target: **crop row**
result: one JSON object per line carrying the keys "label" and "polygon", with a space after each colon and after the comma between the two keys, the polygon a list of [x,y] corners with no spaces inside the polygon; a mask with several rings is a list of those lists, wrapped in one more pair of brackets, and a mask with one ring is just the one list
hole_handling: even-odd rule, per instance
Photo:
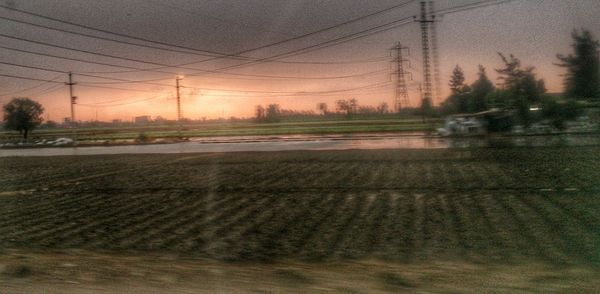
{"label": "crop row", "polygon": [[39,208],[32,203],[25,212],[0,221],[0,246],[7,248],[79,248],[121,250],[163,250],[229,260],[296,258],[311,260],[374,257],[396,260],[419,260],[454,258],[472,260],[507,260],[518,258],[533,258],[560,263],[592,261],[599,262],[600,222],[598,201],[592,196],[580,194],[567,195],[551,194],[403,194],[395,192],[359,192],[318,194],[304,193],[266,194],[256,193],[252,194],[230,193],[224,195],[190,192],[171,192],[164,194],[70,195],[72,201],[65,201],[64,197],[40,203]]}

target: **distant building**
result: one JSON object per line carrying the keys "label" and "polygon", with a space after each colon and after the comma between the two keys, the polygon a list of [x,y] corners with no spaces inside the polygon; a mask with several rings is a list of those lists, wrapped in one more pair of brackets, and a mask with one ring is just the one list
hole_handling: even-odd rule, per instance
{"label": "distant building", "polygon": [[145,116],[138,116],[134,118],[134,123],[139,124],[147,124],[151,122],[151,116],[147,115],[143,115]]}

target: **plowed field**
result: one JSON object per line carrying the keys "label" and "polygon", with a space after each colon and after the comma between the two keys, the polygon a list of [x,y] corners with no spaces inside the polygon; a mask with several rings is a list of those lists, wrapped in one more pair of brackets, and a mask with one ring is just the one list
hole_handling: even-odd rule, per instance
{"label": "plowed field", "polygon": [[382,150],[169,155],[130,155],[0,159],[0,247],[5,249],[34,250],[84,249],[89,250],[141,252],[168,252],[221,260],[252,261],[297,260],[312,261],[374,258],[389,261],[459,260],[469,262],[520,262],[527,260],[560,264],[600,263],[600,147],[566,147],[562,148],[522,148],[455,150]]}

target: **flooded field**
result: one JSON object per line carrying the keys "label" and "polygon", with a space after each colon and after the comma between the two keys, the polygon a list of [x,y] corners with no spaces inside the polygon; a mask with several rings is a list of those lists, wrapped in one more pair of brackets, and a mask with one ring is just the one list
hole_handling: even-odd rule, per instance
{"label": "flooded field", "polygon": [[252,136],[193,138],[188,142],[165,144],[129,145],[111,146],[30,148],[12,149],[8,148],[0,149],[0,157],[15,156],[91,155],[114,154],[202,153],[225,152],[280,151],[303,150],[347,150],[356,149],[360,150],[387,149],[436,149],[459,148],[502,147],[526,147],[561,146],[600,146],[600,136],[596,135],[527,136],[480,138],[482,137],[464,138],[446,138],[435,136],[429,136],[422,133],[410,133],[412,134],[340,135],[319,136],[311,135],[279,136]]}

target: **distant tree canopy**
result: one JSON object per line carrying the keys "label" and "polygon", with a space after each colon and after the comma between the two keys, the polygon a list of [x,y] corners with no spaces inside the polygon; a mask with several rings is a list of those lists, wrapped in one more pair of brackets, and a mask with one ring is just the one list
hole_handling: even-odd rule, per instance
{"label": "distant tree canopy", "polygon": [[256,121],[261,122],[265,121],[265,115],[266,117],[265,109],[263,106],[259,105],[258,104],[255,108],[255,117]]}
{"label": "distant tree canopy", "polygon": [[484,66],[479,65],[478,79],[470,86],[465,83],[464,74],[459,66],[456,67],[451,77],[450,84],[452,93],[442,105],[442,112],[447,114],[456,113],[469,113],[482,111],[488,109],[488,106],[486,100],[489,94],[494,91],[494,86],[487,76]]}
{"label": "distant tree canopy", "polygon": [[574,120],[578,117],[582,115],[584,111],[582,106],[576,100],[572,99],[568,99],[568,101],[560,103],[556,101],[553,97],[543,97],[541,104],[541,112],[540,116],[541,118],[549,121],[552,125],[554,127],[560,130],[564,129],[566,121]]}
{"label": "distant tree canopy", "polygon": [[572,47],[575,54],[563,55],[558,53],[557,58],[562,62],[557,65],[568,69],[564,81],[564,88],[565,94],[568,98],[583,99],[592,99],[596,101],[600,99],[600,70],[599,49],[600,45],[598,41],[594,39],[591,33],[587,30],[578,31],[574,30],[572,34],[573,42]]}
{"label": "distant tree canopy", "polygon": [[430,98],[424,98],[423,100],[422,98],[420,110],[420,111],[424,121],[426,116],[427,117],[431,116],[433,107],[432,104],[432,102]]}
{"label": "distant tree canopy", "polygon": [[508,101],[507,106],[508,107],[516,110],[520,121],[526,127],[530,125],[532,121],[530,110],[530,106],[535,103],[539,103],[542,96],[546,91],[543,80],[537,80],[534,71],[534,67],[521,68],[521,64],[520,60],[511,54],[508,58],[502,54],[498,53],[504,64],[504,68],[496,69],[496,72],[500,75],[499,78],[502,82],[502,89],[509,93],[511,101]]}
{"label": "distant tree canopy", "polygon": [[275,122],[279,122],[281,119],[281,112],[282,112],[280,107],[279,104],[269,104],[266,108],[260,105],[257,105],[255,109],[255,118],[257,122],[268,122],[270,123]]}
{"label": "distant tree canopy", "polygon": [[389,112],[390,111],[388,103],[384,102],[381,102],[377,107],[377,112],[380,114],[384,114]]}
{"label": "distant tree canopy", "polygon": [[358,102],[356,99],[352,98],[353,99],[343,100],[337,100],[336,103],[336,110],[349,116],[358,112]]}
{"label": "distant tree canopy", "polygon": [[465,85],[465,78],[463,70],[461,69],[459,65],[456,65],[456,66],[453,71],[449,84],[451,90],[453,95],[456,95],[468,92],[469,91],[468,86]]}
{"label": "distant tree canopy", "polygon": [[317,109],[322,115],[326,115],[328,111],[328,107],[327,103],[321,102],[317,104]]}
{"label": "distant tree canopy", "polygon": [[335,102],[336,107],[336,111],[329,111],[327,103],[321,102],[316,104],[316,109],[318,112],[311,110],[282,109],[279,104],[270,104],[266,106],[258,105],[255,108],[255,121],[263,123],[278,122],[284,118],[289,119],[297,119],[311,117],[316,117],[317,115],[338,116],[345,116],[350,117],[356,115],[372,115],[376,116],[390,114],[390,109],[387,102],[382,102],[376,105],[378,106],[366,105],[360,105],[357,99],[351,98],[353,99],[340,99]]}
{"label": "distant tree canopy", "polygon": [[478,78],[471,86],[471,92],[469,101],[468,106],[469,112],[477,112],[486,110],[488,107],[486,99],[487,95],[495,90],[494,86],[487,76],[485,67],[479,64],[478,71]]}
{"label": "distant tree canopy", "polygon": [[13,98],[9,103],[3,106],[4,118],[3,120],[5,129],[15,130],[22,134],[24,139],[26,140],[29,134],[33,129],[41,124],[43,120],[42,116],[44,109],[41,104],[28,98]]}
{"label": "distant tree canopy", "polygon": [[269,104],[266,110],[265,120],[268,122],[279,122],[281,119],[281,109],[279,105],[280,104]]}

